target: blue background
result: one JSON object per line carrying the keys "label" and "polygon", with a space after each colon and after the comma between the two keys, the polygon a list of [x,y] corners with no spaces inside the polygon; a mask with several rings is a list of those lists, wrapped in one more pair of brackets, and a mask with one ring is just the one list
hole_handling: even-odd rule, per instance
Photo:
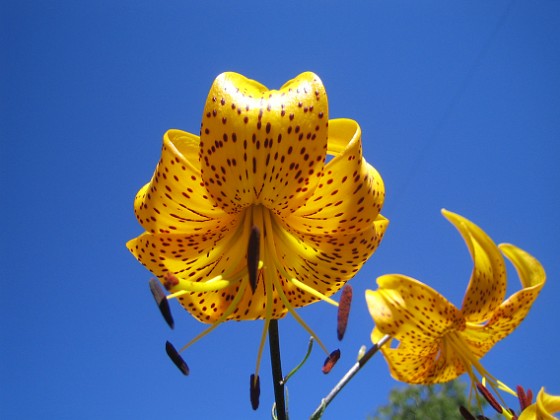
{"label": "blue background", "polygon": [[[0,12],[1,137],[0,162],[1,197],[0,417],[9,419],[188,418],[268,418],[273,400],[268,358],[263,359],[261,409],[253,413],[248,400],[249,375],[253,371],[262,322],[225,324],[185,353],[192,375],[183,378],[163,352],[166,338],[180,347],[204,327],[173,303],[177,329],[170,331],[159,315],[148,290],[149,273],[127,252],[124,242],[142,232],[132,212],[134,194],[150,178],[159,157],[162,134],[171,127],[197,133],[207,92],[214,77],[224,71],[237,71],[274,89],[304,70],[314,71],[324,80],[329,96],[331,117],[350,117],[361,123],[365,156],[383,175],[388,193],[383,213],[392,221],[381,247],[352,282],[355,298],[346,339],[338,345],[335,332],[336,310],[327,304],[313,305],[299,312],[331,349],[339,345],[344,356],[328,377],[319,372],[325,356],[317,347],[305,367],[288,383],[291,418],[306,418],[352,363],[360,346],[368,343],[373,325],[362,296],[379,275],[397,271],[428,283],[459,306],[472,269],[469,254],[456,230],[438,213],[442,207],[462,214],[480,225],[497,242],[511,242],[538,256],[548,272],[548,282],[525,322],[482,360],[488,370],[511,386],[518,384],[559,394],[558,332],[560,285],[560,167],[560,1],[453,1],[261,2],[3,1]],[[386,400],[395,384],[382,357],[375,357],[330,406],[324,418],[363,418]],[[289,317],[279,323],[285,371],[299,362],[307,346],[308,335]],[[520,288],[516,275],[510,266],[509,293]]]}

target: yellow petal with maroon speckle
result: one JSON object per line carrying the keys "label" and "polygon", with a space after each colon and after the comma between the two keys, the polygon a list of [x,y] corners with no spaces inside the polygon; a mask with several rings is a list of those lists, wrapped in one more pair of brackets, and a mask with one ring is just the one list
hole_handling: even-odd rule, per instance
{"label": "yellow petal with maroon speckle", "polygon": [[227,214],[217,206],[206,189],[200,175],[200,167],[198,159],[199,143],[199,138],[191,134],[177,130],[170,130],[164,136],[161,156],[151,181],[142,188],[137,195],[134,203],[135,213],[140,223],[150,233],[161,233],[201,234],[208,232],[219,231],[236,217]]}
{"label": "yellow petal with maroon speckle", "polygon": [[[198,235],[172,234],[155,234],[145,233],[129,241],[127,246],[137,259],[159,278],[165,286],[165,275],[172,272],[176,277],[177,282],[166,288],[172,293],[191,289],[184,284],[192,282],[204,283],[226,272],[242,272],[246,262],[244,249],[238,245],[240,241],[245,241],[248,235],[241,224],[232,222],[227,229]],[[229,305],[235,290],[239,288],[239,277],[228,279],[233,281],[233,285],[215,292],[190,292],[179,297],[180,303],[194,316],[202,322],[211,322],[222,314]]]}
{"label": "yellow petal with maroon speckle", "polygon": [[289,214],[304,204],[317,185],[322,173],[327,151],[328,107],[326,92],[319,77],[309,71],[286,83],[280,90],[269,90],[261,84],[235,73],[224,73],[217,77],[211,88],[205,107],[201,128],[200,159],[203,179],[210,194],[225,212],[234,213],[250,205],[262,204],[277,214]]}
{"label": "yellow petal with maroon speckle", "polygon": [[[386,360],[392,377],[397,380],[412,384],[430,384],[446,382],[455,379],[466,371],[463,361],[455,354],[447,349],[443,344],[434,342],[431,346],[425,347],[420,354],[416,348],[411,348],[404,343],[400,343],[397,348],[390,348],[387,344],[380,349]],[[372,334],[372,341],[375,342],[384,335],[376,328]]]}
{"label": "yellow petal with maroon speckle", "polygon": [[370,313],[374,320],[377,328],[385,334],[389,334],[396,339],[408,343],[407,347],[421,349],[442,337],[447,331],[464,328],[464,320],[459,310],[440,294],[428,286],[412,278],[397,274],[381,276],[377,279],[378,287],[376,291],[366,290],[366,300]]}
{"label": "yellow petal with maroon speckle", "polygon": [[537,259],[526,252],[515,246],[510,244],[502,244],[498,247],[512,263],[516,269],[520,278],[523,289],[515,293],[506,300],[495,310],[490,319],[481,329],[487,338],[485,345],[490,347],[511,333],[524,320],[546,281],[546,275],[544,269]]}
{"label": "yellow petal with maroon speckle", "polygon": [[[370,224],[369,228],[358,232],[340,233],[330,235],[308,234],[287,230],[278,219],[275,225],[275,252],[285,271],[293,277],[326,296],[330,296],[337,292],[345,283],[355,275],[376,249],[382,238],[388,223],[382,216],[378,216],[378,220]],[[288,296],[291,304],[295,307],[304,306],[319,299],[299,290],[296,294]]]}
{"label": "yellow petal with maroon speckle", "polygon": [[474,265],[470,281],[463,299],[462,312],[468,322],[482,322],[489,319],[493,312],[503,301],[506,291],[506,274],[504,260],[497,247],[484,231],[467,219],[457,214],[442,209],[442,214],[453,224],[462,236],[469,249]]}
{"label": "yellow petal with maroon speckle", "polygon": [[293,229],[303,233],[311,233],[315,235],[335,235],[370,230],[372,224],[376,221],[383,204],[385,193],[383,181],[377,171],[362,158],[361,133],[360,127],[355,121],[347,119],[336,119],[329,121],[329,138],[328,145],[329,153],[336,155],[325,167],[318,185],[313,194],[303,206],[287,217],[285,223]]}

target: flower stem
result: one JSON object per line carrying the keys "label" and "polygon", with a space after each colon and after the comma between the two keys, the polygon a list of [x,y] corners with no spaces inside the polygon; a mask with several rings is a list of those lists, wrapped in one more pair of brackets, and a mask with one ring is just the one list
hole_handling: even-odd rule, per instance
{"label": "flower stem", "polygon": [[269,343],[272,369],[273,383],[275,398],[275,402],[276,415],[278,420],[285,420],[287,419],[284,394],[284,386],[281,363],[278,326],[278,319],[271,319],[270,322],[268,331],[269,335]]}
{"label": "flower stem", "polygon": [[390,335],[385,335],[364,354],[348,371],[341,379],[324,399],[322,399],[321,403],[313,413],[310,418],[312,420],[320,419],[325,409],[336,396],[350,380],[373,356],[390,338]]}

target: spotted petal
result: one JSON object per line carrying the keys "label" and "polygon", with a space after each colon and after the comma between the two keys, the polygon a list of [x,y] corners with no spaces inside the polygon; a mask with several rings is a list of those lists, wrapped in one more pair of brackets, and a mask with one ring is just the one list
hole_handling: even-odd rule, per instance
{"label": "spotted petal", "polygon": [[[285,271],[295,278],[314,289],[323,295],[330,296],[337,292],[346,282],[354,276],[373,253],[379,244],[389,222],[379,215],[377,220],[370,224],[368,228],[358,232],[338,233],[330,235],[313,234],[287,230],[282,225],[280,218],[276,217],[275,238],[274,246],[276,254]],[[299,292],[290,296],[290,303],[296,307],[303,306],[318,299],[309,294]]]}
{"label": "spotted petal", "polygon": [[302,233],[333,235],[369,230],[377,218],[383,204],[385,193],[383,181],[375,169],[368,164],[362,156],[361,135],[360,127],[355,121],[347,119],[337,119],[329,121],[329,134],[328,147],[329,153],[335,156],[324,168],[324,172],[314,193],[304,205],[288,217],[285,221],[290,228]]}
{"label": "spotted petal", "polygon": [[546,281],[546,275],[544,269],[537,259],[526,252],[515,246],[510,244],[501,244],[499,248],[513,264],[516,269],[520,279],[523,289],[515,293],[502,303],[493,314],[489,321],[482,329],[482,333],[487,333],[490,340],[494,343],[502,339],[511,333],[526,317],[532,305],[539,294]]}
{"label": "spotted petal", "polygon": [[385,334],[389,334],[399,341],[407,341],[412,348],[417,343],[419,349],[431,340],[436,340],[452,329],[462,328],[464,324],[460,311],[444,297],[433,289],[417,280],[403,275],[392,274],[382,276],[377,279],[378,287],[376,291],[366,290],[366,299],[370,313],[379,329]]}
{"label": "spotted petal", "polygon": [[[426,346],[420,351],[416,348],[412,348],[405,342],[400,342],[397,348],[391,348],[387,345],[383,346],[381,350],[386,360],[391,374],[394,379],[411,384],[430,384],[446,382],[455,379],[466,371],[465,365],[459,357],[445,345],[445,342],[432,342],[430,346]],[[377,342],[383,335],[376,326],[371,337],[373,342]]]}
{"label": "spotted petal", "polygon": [[203,179],[211,196],[227,212],[234,213],[250,205],[263,204],[277,214],[289,214],[304,204],[319,182],[324,164],[327,148],[328,106],[326,92],[320,79],[314,74],[309,72],[302,74],[285,84],[279,91],[269,90],[263,85],[235,73],[224,73],[217,78],[212,86],[205,106],[201,130],[200,158]]}
{"label": "spotted petal", "polygon": [[382,347],[382,350],[394,378],[410,383],[430,383],[439,382],[457,376],[465,371],[459,359],[447,354],[442,339],[449,332],[464,329],[464,320],[459,310],[444,297],[428,286],[414,279],[400,275],[385,275],[377,279],[379,287],[377,291],[366,291],[366,299],[370,313],[377,325],[371,340],[378,338],[379,333],[390,335],[399,342],[397,348]]}
{"label": "spotted petal", "polygon": [[488,320],[494,311],[503,300],[506,292],[506,273],[503,258],[494,242],[477,226],[467,219],[457,214],[442,209],[443,215],[454,225],[463,237],[469,249],[474,265],[470,281],[465,294],[462,307],[462,312],[467,321],[475,323]]}
{"label": "spotted petal", "polygon": [[199,138],[191,134],[177,130],[170,130],[164,135],[161,156],[151,181],[138,192],[134,204],[135,213],[140,223],[150,233],[161,233],[203,234],[219,231],[235,219],[235,216],[230,216],[217,206],[206,189],[200,175],[200,165],[198,160]]}

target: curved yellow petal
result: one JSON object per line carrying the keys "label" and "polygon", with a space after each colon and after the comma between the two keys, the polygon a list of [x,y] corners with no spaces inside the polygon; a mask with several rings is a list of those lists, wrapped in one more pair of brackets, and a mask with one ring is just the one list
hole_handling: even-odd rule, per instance
{"label": "curved yellow petal", "polygon": [[415,348],[410,348],[401,342],[397,348],[390,348],[388,345],[382,346],[381,351],[388,365],[392,377],[397,380],[411,384],[426,384],[424,385],[446,382],[455,379],[467,371],[462,361],[453,351],[442,344],[433,343],[433,345],[425,348],[420,354]]}
{"label": "curved yellow petal", "polygon": [[493,312],[500,304],[504,298],[506,291],[506,274],[504,261],[497,247],[484,231],[467,219],[459,215],[442,209],[442,214],[453,224],[462,236],[469,249],[474,265],[470,281],[465,294],[461,310],[467,322],[483,322],[489,319]]}
{"label": "curved yellow petal", "polygon": [[357,232],[368,229],[377,219],[384,201],[385,193],[383,181],[377,171],[362,158],[361,132],[360,127],[355,121],[347,119],[329,120],[329,131],[328,150],[336,156],[325,166],[323,174],[316,189],[304,205],[286,218],[285,222],[292,229],[305,233],[332,235],[343,233]]}
{"label": "curved yellow petal", "polygon": [[539,294],[546,281],[546,275],[544,269],[537,259],[521,249],[511,244],[501,244],[499,247],[505,256],[512,262],[518,273],[523,289],[515,293],[506,300],[495,310],[487,324],[482,327],[482,331],[488,335],[488,340],[495,343],[507,336],[525,319],[532,305]]}
{"label": "curved yellow petal", "polygon": [[[276,216],[274,241],[275,253],[284,271],[289,275],[327,297],[333,295],[350,279],[355,275],[376,249],[382,238],[388,223],[385,219],[379,216],[378,220],[370,224],[370,227],[359,232],[340,233],[336,235],[321,235],[305,234],[286,230],[280,219]],[[293,307],[302,307],[319,299],[315,296],[298,289],[295,293],[289,293],[288,297]]]}
{"label": "curved yellow petal", "polygon": [[264,86],[237,73],[224,73],[217,77],[212,86],[205,106],[201,129],[200,158],[203,179],[211,196],[227,213],[234,213],[249,205],[262,204],[278,214],[288,214],[302,205],[314,190],[321,176],[327,151],[328,105],[326,93],[321,80],[313,73],[307,72],[286,83],[280,90],[269,90]]}
{"label": "curved yellow petal", "polygon": [[[154,234],[145,233],[127,243],[129,249],[141,263],[154,273],[172,294],[177,294],[180,304],[196,318],[202,322],[212,323],[219,319],[227,310],[239,291],[241,281],[248,282],[246,266],[246,247],[238,245],[248,242],[250,224],[232,224],[231,229],[221,232],[214,232],[201,235],[161,234]],[[224,320],[251,320],[264,318],[266,297],[264,283],[260,280],[254,293],[249,287],[245,287],[241,296],[237,297],[236,307]],[[276,291],[272,291],[274,304],[269,310],[273,318],[280,318],[288,311],[281,302]],[[208,286],[213,282],[218,285],[217,290],[200,291],[191,286],[193,282]],[[165,277],[169,273],[173,274],[175,282],[169,284]],[[223,286],[224,280],[231,285]]]}
{"label": "curved yellow petal", "polygon": [[543,386],[537,396],[536,402],[525,409],[518,418],[520,420],[554,420],[558,418],[552,414],[560,412],[560,396],[551,395],[546,393]]}
{"label": "curved yellow petal", "polygon": [[377,279],[378,287],[377,291],[366,290],[366,301],[371,315],[375,322],[376,326],[382,333],[390,335],[401,342],[405,342],[408,349],[415,349],[419,352],[435,343],[448,332],[463,329],[464,325],[464,320],[459,310],[440,294],[428,286],[412,278],[401,275],[393,274],[382,276]]}
{"label": "curved yellow petal", "polygon": [[198,234],[219,231],[234,220],[236,216],[230,216],[217,206],[205,188],[200,175],[200,167],[198,159],[199,138],[189,133],[177,130],[171,130],[164,134],[161,157],[150,182],[139,191],[134,202],[134,207],[137,218],[146,231],[153,233],[165,233]]}
{"label": "curved yellow petal", "polygon": [[229,254],[242,251],[237,246],[225,253],[226,245],[232,246],[239,235],[235,235],[236,224],[232,224],[229,230],[215,231],[197,235],[179,234],[152,234],[146,232],[127,242],[127,246],[133,255],[156,276],[162,278],[168,273],[176,274],[190,279],[193,275],[196,281],[203,281],[206,273],[198,275],[199,268],[213,266],[213,262],[223,259],[231,264]]}

